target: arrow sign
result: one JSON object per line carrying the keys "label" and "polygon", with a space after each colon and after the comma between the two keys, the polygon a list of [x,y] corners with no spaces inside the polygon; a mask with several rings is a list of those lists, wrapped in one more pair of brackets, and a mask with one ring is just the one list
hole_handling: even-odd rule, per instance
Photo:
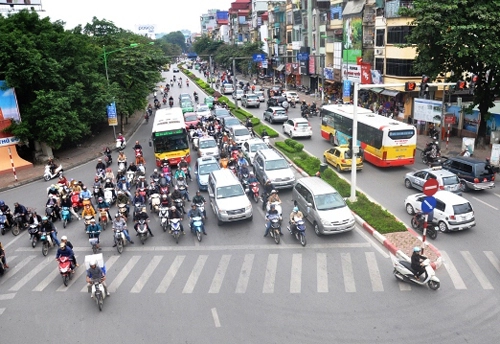
{"label": "arrow sign", "polygon": [[422,203],[422,212],[425,213],[429,213],[433,211],[436,205],[436,198],[432,196],[429,196],[425,198]]}
{"label": "arrow sign", "polygon": [[262,62],[266,60],[266,58],[265,54],[253,54],[252,57],[253,58],[253,62]]}
{"label": "arrow sign", "polygon": [[431,178],[426,181],[423,186],[423,193],[427,196],[433,196],[439,189],[439,184],[437,180]]}

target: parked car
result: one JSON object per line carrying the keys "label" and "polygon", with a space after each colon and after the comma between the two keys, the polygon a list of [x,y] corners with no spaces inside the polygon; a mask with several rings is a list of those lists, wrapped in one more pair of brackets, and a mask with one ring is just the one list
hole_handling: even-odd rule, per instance
{"label": "parked car", "polygon": [[456,174],[461,182],[461,191],[476,190],[482,190],[494,188],[495,172],[493,168],[483,160],[479,160],[469,157],[458,156],[450,158],[442,164],[443,169],[445,169]]}
{"label": "parked car", "polygon": [[[352,167],[352,153],[348,145],[341,145],[329,149],[324,152],[324,161],[330,164],[337,169],[338,172],[347,171],[351,171]],[[362,170],[363,166],[363,162],[359,154],[356,158],[356,170]]]}
{"label": "parked car", "polygon": [[242,96],[244,95],[244,91],[242,89],[239,89],[235,90],[232,94],[233,99],[237,100],[241,100]]}
{"label": "parked car", "polygon": [[420,190],[423,190],[423,185],[427,180],[431,179],[435,179],[438,181],[440,190],[444,190],[456,193],[460,193],[460,180],[456,174],[444,169],[440,167],[434,167],[432,168],[428,168],[412,172],[406,173],[404,180],[405,187],[410,189],[413,188]]}
{"label": "parked car", "polygon": [[[471,228],[476,225],[474,212],[471,204],[463,197],[448,191],[439,191],[434,194],[436,201],[436,205],[432,213],[433,215],[431,219],[428,218],[428,222],[434,222],[438,224],[439,230],[443,232],[454,231],[458,231]],[[404,201],[404,205],[408,214],[413,215],[418,212],[422,212],[422,203],[427,196],[422,193],[419,193],[408,196]]]}
{"label": "parked car", "polygon": [[274,106],[267,109],[266,109],[263,115],[263,119],[266,120],[271,123],[280,122],[284,122],[288,120],[288,116],[284,108],[278,106]]}
{"label": "parked car", "polygon": [[207,191],[208,180],[210,172],[221,169],[220,168],[219,164],[215,158],[211,156],[206,156],[197,159],[196,168],[195,172],[198,185],[198,188],[203,191]]}
{"label": "parked car", "polygon": [[301,137],[306,137],[311,138],[312,134],[312,129],[310,124],[308,120],[300,117],[298,118],[289,119],[283,123],[283,133],[287,134],[290,138]]}
{"label": "parked car", "polygon": [[260,101],[257,95],[253,94],[246,94],[241,97],[241,103],[245,108],[252,107],[260,108]]}
{"label": "parked car", "polygon": [[222,84],[220,88],[222,94],[232,94],[235,90],[233,84],[225,83],[227,84]]}

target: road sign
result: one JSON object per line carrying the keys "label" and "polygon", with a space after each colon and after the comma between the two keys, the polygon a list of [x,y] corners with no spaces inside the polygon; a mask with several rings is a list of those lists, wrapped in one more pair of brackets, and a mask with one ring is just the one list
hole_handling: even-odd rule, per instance
{"label": "road sign", "polygon": [[455,119],[456,119],[455,115],[451,114],[445,114],[444,119],[444,123],[447,124],[455,124]]}
{"label": "road sign", "polygon": [[425,198],[422,203],[422,212],[425,213],[429,213],[433,211],[436,205],[436,198],[432,196],[429,196]]}
{"label": "road sign", "polygon": [[262,62],[266,60],[266,55],[264,54],[254,54],[252,55],[253,61],[254,62]]}
{"label": "road sign", "polygon": [[438,190],[439,188],[439,184],[437,180],[432,178],[426,181],[423,186],[423,193],[427,196],[431,196],[435,194]]}
{"label": "road sign", "polygon": [[307,53],[297,53],[297,60],[300,61],[307,61],[309,58],[309,54]]}
{"label": "road sign", "polygon": [[108,104],[107,107],[108,125],[111,126],[116,126],[118,125],[117,116],[116,106],[114,102]]}

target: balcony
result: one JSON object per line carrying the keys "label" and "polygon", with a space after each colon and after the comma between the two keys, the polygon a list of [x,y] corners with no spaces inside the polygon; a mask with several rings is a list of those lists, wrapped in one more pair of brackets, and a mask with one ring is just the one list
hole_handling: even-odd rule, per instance
{"label": "balcony", "polygon": [[408,8],[412,9],[414,5],[412,0],[393,0],[391,1],[387,1],[385,5],[385,17],[388,18],[398,18],[402,16],[399,13],[400,8]]}

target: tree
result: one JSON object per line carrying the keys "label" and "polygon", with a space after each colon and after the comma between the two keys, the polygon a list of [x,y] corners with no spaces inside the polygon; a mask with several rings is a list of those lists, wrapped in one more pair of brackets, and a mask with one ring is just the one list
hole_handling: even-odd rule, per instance
{"label": "tree", "polygon": [[194,52],[195,52],[199,55],[215,55],[215,54],[219,48],[220,47],[224,45],[224,41],[215,41],[209,37],[205,34],[203,36],[196,38],[192,46]]}
{"label": "tree", "polygon": [[180,47],[182,51],[186,51],[186,44],[184,35],[179,31],[175,31],[177,32],[171,32],[159,39],[163,40],[168,43],[173,44],[174,44]]}
{"label": "tree", "polygon": [[180,56],[182,53],[181,47],[177,45],[168,42],[160,38],[160,39],[155,40],[155,45],[157,45],[163,52],[165,56],[169,57],[169,60],[176,56]]}
{"label": "tree", "polygon": [[443,0],[439,1],[427,0],[413,0],[413,8],[401,8],[400,14],[415,19],[410,23],[414,26],[407,39],[408,45],[415,45],[418,53],[414,66],[414,71],[428,75],[433,79],[437,77],[444,77],[451,74],[455,80],[464,76],[470,82],[472,75],[478,76],[473,89],[474,94],[473,105],[478,105],[481,118],[478,134],[478,138],[483,139],[486,134],[486,122],[489,117],[488,110],[492,107],[495,96],[499,94],[500,88],[500,42],[497,38],[500,34],[500,2],[488,0]]}

